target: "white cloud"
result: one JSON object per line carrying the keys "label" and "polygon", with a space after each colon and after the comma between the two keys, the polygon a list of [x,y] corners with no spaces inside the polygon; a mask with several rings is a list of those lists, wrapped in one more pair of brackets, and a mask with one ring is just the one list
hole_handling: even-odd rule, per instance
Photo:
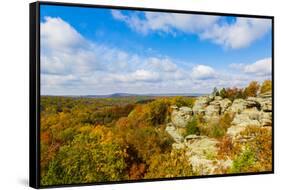
{"label": "white cloud", "polygon": [[161,80],[159,74],[159,73],[143,69],[139,69],[132,73],[123,74],[119,74],[113,75],[113,79],[114,79],[121,82],[131,82],[129,83],[136,82],[156,82]]}
{"label": "white cloud", "polygon": [[[136,88],[141,84],[147,88],[159,88],[164,85],[162,81],[168,82],[174,80],[182,80],[184,73],[170,58],[150,57],[143,57],[139,55],[125,52],[117,48],[112,48],[87,40],[70,25],[60,18],[56,18],[46,17],[41,24],[41,51],[41,81],[43,94],[78,93],[96,94],[103,93],[109,93],[119,91],[125,91],[128,89],[139,91],[143,88]],[[63,34],[66,34],[66,39],[64,39]]]}
{"label": "white cloud", "polygon": [[170,13],[165,13],[145,12],[144,19],[140,17],[141,12],[135,12],[134,14],[126,15],[121,12],[122,11],[112,10],[112,16],[116,19],[122,21],[129,25],[133,29],[141,33],[146,34],[151,31],[157,31],[171,33],[175,30],[179,30],[185,32],[189,32],[193,33],[204,30],[207,27],[209,27],[216,23],[219,18],[218,16],[194,15],[190,14]]}
{"label": "white cloud", "polygon": [[41,29],[40,33],[41,37],[41,43],[50,48],[55,49],[60,48],[58,49],[68,48],[71,46],[82,45],[83,39],[83,37],[71,26],[60,18],[59,17],[55,18],[50,17],[46,17],[44,18],[45,22],[42,22],[40,27]]}
{"label": "white cloud", "polygon": [[153,57],[148,59],[147,60],[147,67],[155,69],[159,71],[160,70],[166,72],[175,72],[179,69],[178,68],[170,59],[166,58],[161,58]]}
{"label": "white cloud", "polygon": [[200,80],[212,79],[216,77],[216,73],[212,67],[204,65],[199,65],[195,66],[192,70],[192,73],[191,74],[192,78]]}
{"label": "white cloud", "polygon": [[259,60],[252,64],[245,66],[244,72],[245,71],[247,73],[253,73],[257,75],[271,75],[272,63],[272,62],[271,58],[267,58],[265,59]]}
{"label": "white cloud", "polygon": [[253,18],[245,18],[237,17],[233,23],[229,23],[225,21],[225,17],[223,17],[208,15],[181,14],[177,13],[165,13],[145,12],[143,17],[141,17],[140,12],[135,12],[132,14],[124,14],[120,11],[112,10],[112,16],[116,19],[125,22],[129,27],[138,32],[143,34],[147,34],[150,32],[155,32],[170,33],[174,34],[177,32],[190,33],[197,34],[201,39],[205,40],[209,40],[224,47],[234,49],[247,47],[253,42],[262,37],[271,29],[271,20],[267,19]]}
{"label": "white cloud", "polygon": [[234,49],[246,47],[250,45],[251,43],[265,35],[270,29],[271,27],[271,20],[266,19],[252,18],[237,18],[235,22],[231,24],[225,23],[220,25],[218,23],[205,31],[199,36],[203,39],[209,39],[215,43],[222,45],[225,47]]}
{"label": "white cloud", "polygon": [[231,64],[230,67],[238,70],[246,74],[256,75],[257,76],[270,76],[272,72],[272,59],[270,58],[263,58],[265,59],[258,60],[255,62],[251,64]]}
{"label": "white cloud", "polygon": [[[196,65],[190,70],[191,65],[180,64],[176,61],[168,57],[146,56],[142,56],[123,51],[117,48],[110,48],[104,45],[98,44],[86,39],[70,25],[60,18],[55,18],[47,17],[41,24],[41,32],[42,36],[41,47],[41,84],[42,94],[65,95],[104,94],[108,94],[117,92],[140,93],[185,93],[189,92],[206,93],[210,92],[215,86],[220,87],[238,86],[242,87],[252,80],[262,81],[266,78],[261,73],[271,73],[267,66],[270,59],[266,59],[247,65],[243,64],[239,65],[239,71],[244,71],[235,74],[228,71],[215,71],[212,67],[205,65]],[[65,37],[61,34],[66,34],[67,39],[58,39]]]}

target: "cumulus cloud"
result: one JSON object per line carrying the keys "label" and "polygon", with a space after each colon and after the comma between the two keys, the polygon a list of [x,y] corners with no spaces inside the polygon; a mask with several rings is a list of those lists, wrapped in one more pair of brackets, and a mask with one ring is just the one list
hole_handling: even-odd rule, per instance
{"label": "cumulus cloud", "polygon": [[83,37],[71,26],[60,18],[59,17],[55,18],[51,17],[46,17],[44,18],[45,22],[42,22],[40,27],[41,29],[40,33],[41,37],[41,42],[43,45],[53,49],[55,49],[60,48],[58,49],[69,48],[70,46],[74,46],[83,45]]}
{"label": "cumulus cloud", "polygon": [[245,66],[244,71],[247,73],[253,73],[257,75],[271,75],[272,63],[272,62],[271,58],[267,58],[265,59],[259,60],[252,64],[248,65]]}
{"label": "cumulus cloud", "polygon": [[238,70],[246,74],[249,74],[259,76],[271,76],[272,70],[272,59],[270,58],[263,58],[265,59],[258,60],[255,62],[251,64],[231,64],[230,67]]}
{"label": "cumulus cloud", "polygon": [[202,80],[212,79],[216,77],[216,73],[214,69],[212,67],[204,65],[199,65],[195,66],[192,70],[192,73],[191,74],[192,78]]}
{"label": "cumulus cloud", "polygon": [[266,19],[252,18],[236,18],[235,22],[231,24],[226,23],[222,24],[216,24],[212,27],[203,32],[200,36],[203,39],[209,39],[215,43],[225,46],[225,47],[234,49],[246,47],[250,45],[251,43],[265,35],[270,29],[271,27],[271,20]]}
{"label": "cumulus cloud", "polygon": [[143,16],[141,12],[135,12],[130,14],[126,14],[121,11],[114,10],[112,13],[113,18],[125,22],[129,27],[138,32],[146,35],[150,32],[155,32],[170,33],[174,34],[178,32],[197,34],[201,39],[205,40],[209,40],[224,47],[234,49],[243,48],[249,46],[253,42],[265,35],[271,28],[271,20],[267,19],[253,18],[243,18],[237,17],[234,22],[230,23],[225,21],[226,17],[207,15],[182,14],[178,13],[165,13],[145,12]]}
{"label": "cumulus cloud", "polygon": [[129,25],[133,29],[138,32],[145,34],[151,31],[158,31],[162,32],[173,33],[173,31],[178,30],[185,32],[190,32],[192,33],[204,30],[205,28],[213,25],[220,18],[217,16],[196,15],[188,14],[172,13],[168,13],[144,12],[144,18],[141,17],[142,12],[137,12],[137,11],[132,14],[127,15],[122,13],[123,12],[116,10],[112,10],[112,16],[116,19],[122,21]]}
{"label": "cumulus cloud", "polygon": [[[107,94],[118,92],[140,93],[188,93],[186,92],[206,93],[211,92],[214,86],[221,87],[237,86],[242,87],[252,80],[256,80],[260,81],[264,79],[266,74],[271,74],[271,59],[267,58],[251,64],[240,64],[232,65],[239,71],[238,75],[234,73],[228,74],[228,71],[220,71],[206,65],[189,65],[185,67],[177,61],[171,58],[164,56],[143,56],[93,42],[85,38],[73,27],[68,23],[60,18],[52,17],[46,17],[41,23],[41,84],[42,94],[63,95]],[[124,19],[123,16],[118,14],[114,16]],[[155,28],[160,27],[155,24],[150,24]],[[161,24],[165,28],[168,24]],[[202,26],[196,26],[197,30]]]}
{"label": "cumulus cloud", "polygon": [[135,54],[126,52],[116,48],[108,47],[104,45],[96,43],[86,39],[69,24],[60,18],[46,17],[41,23],[41,76],[42,92],[45,94],[57,94],[62,93],[64,88],[65,93],[85,93],[83,90],[93,94],[114,92],[119,91],[124,91],[128,89],[141,90],[136,87],[141,84],[144,86],[158,88],[162,85],[162,81],[167,82],[173,80],[180,80],[183,75],[183,71],[170,58],[152,57],[145,57]]}

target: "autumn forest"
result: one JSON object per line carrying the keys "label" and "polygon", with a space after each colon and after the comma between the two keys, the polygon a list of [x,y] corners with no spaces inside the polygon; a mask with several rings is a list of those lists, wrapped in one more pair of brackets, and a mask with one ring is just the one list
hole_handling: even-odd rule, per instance
{"label": "autumn forest", "polygon": [[[235,115],[234,111],[227,111],[209,120],[202,114],[195,114],[196,103],[201,97],[186,97],[182,96],[158,97],[141,96],[125,97],[101,98],[75,97],[41,96],[41,103],[41,181],[42,185],[49,185],[102,182],[126,180],[133,180],[159,178],[181,177],[201,175],[270,171],[272,154],[271,149],[271,132],[270,127],[262,127],[251,124],[240,133],[247,137],[245,141],[237,143],[228,133],[228,129],[232,126]],[[194,112],[183,127],[179,127],[178,133],[183,137],[202,136],[206,140],[210,139],[206,145],[207,149],[214,148],[211,142],[215,142],[216,151],[209,152],[205,158],[214,162],[220,160],[231,160],[229,165],[216,165],[214,170],[201,170],[190,158],[194,155],[189,153],[193,150],[188,148],[195,144],[189,144],[188,137],[184,140],[186,148],[180,148],[176,146],[184,143],[174,139],[167,129],[169,122],[179,120],[173,107],[184,108],[193,108]],[[252,98],[257,98],[258,94],[263,94],[271,91],[271,81],[266,81],[261,84],[254,82],[244,89],[230,88],[218,90],[215,88],[213,94],[208,96],[220,97],[231,102],[233,107],[235,100],[248,100]],[[198,141],[197,149],[205,148]]]}

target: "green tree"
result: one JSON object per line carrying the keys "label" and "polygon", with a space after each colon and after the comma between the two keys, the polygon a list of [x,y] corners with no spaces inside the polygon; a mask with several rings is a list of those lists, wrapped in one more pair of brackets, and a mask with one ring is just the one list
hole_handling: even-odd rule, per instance
{"label": "green tree", "polygon": [[219,94],[222,98],[226,98],[226,92],[225,88],[222,88],[219,93]]}
{"label": "green tree", "polygon": [[212,93],[213,96],[219,96],[219,92],[217,88],[215,86]]}

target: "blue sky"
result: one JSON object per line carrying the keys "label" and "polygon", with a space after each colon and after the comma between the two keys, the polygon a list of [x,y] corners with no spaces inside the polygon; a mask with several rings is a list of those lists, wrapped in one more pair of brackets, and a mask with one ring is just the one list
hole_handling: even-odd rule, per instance
{"label": "blue sky", "polygon": [[220,16],[183,14],[113,10],[107,9],[87,8],[41,5],[40,17],[41,25],[41,88],[42,94],[57,95],[72,95],[107,94],[119,92],[134,93],[209,93],[215,86],[219,88],[236,86],[243,87],[251,80],[262,81],[271,77],[271,20],[266,19],[243,18]]}

